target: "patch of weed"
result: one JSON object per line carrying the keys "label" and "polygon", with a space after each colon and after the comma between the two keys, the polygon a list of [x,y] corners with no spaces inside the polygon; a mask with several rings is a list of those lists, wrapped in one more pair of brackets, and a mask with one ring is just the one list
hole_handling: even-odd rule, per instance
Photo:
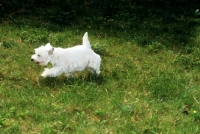
{"label": "patch of weed", "polygon": [[49,34],[47,30],[43,29],[29,29],[24,31],[23,30],[20,34],[19,32],[19,35],[22,41],[26,42],[27,43],[37,43],[44,42],[48,42],[48,40]]}
{"label": "patch of weed", "polygon": [[157,75],[154,76],[148,80],[147,87],[146,89],[152,94],[153,98],[160,100],[171,100],[178,97],[181,94],[186,90],[185,88],[187,84],[186,78],[183,77],[178,75],[173,72],[160,71]]}
{"label": "patch of weed", "polygon": [[5,48],[11,48],[15,46],[18,46],[16,45],[18,44],[13,41],[4,41],[1,43],[0,41],[0,46],[4,47]]}
{"label": "patch of weed", "polygon": [[147,45],[147,50],[148,52],[152,52],[155,53],[160,51],[166,49],[164,45],[156,41],[154,42],[150,43],[152,44]]}

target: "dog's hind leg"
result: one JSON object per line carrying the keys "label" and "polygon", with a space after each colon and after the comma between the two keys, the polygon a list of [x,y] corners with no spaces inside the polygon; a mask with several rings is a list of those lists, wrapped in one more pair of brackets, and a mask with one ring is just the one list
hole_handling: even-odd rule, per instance
{"label": "dog's hind leg", "polygon": [[69,78],[73,78],[74,76],[74,74],[72,73],[65,73],[65,76]]}
{"label": "dog's hind leg", "polygon": [[90,61],[87,67],[87,68],[91,73],[99,75],[100,73],[100,66],[101,60],[99,56],[98,57],[98,58],[91,60]]}
{"label": "dog's hind leg", "polygon": [[93,74],[99,75],[100,73],[100,67],[87,67],[87,70]]}
{"label": "dog's hind leg", "polygon": [[96,68],[95,71],[96,74],[99,75],[101,71],[100,72],[100,68]]}

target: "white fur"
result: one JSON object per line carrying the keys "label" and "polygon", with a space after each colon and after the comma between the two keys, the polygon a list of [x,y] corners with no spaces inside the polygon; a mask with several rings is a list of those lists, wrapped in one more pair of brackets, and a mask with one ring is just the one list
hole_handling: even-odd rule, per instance
{"label": "white fur", "polygon": [[101,59],[99,55],[94,52],[91,48],[90,43],[88,39],[88,33],[86,32],[83,37],[83,45],[74,46],[74,47],[64,49],[62,48],[55,48],[50,45],[50,43],[48,43],[44,46],[35,49],[35,54],[31,56],[31,60],[40,65],[46,65],[50,62],[53,66],[52,68],[45,68],[45,69],[41,75],[43,77],[55,77],[60,75],[64,73],[67,76],[72,76],[74,72],[84,70],[85,68],[89,70],[90,72],[95,73],[98,75],[100,74],[100,67]]}

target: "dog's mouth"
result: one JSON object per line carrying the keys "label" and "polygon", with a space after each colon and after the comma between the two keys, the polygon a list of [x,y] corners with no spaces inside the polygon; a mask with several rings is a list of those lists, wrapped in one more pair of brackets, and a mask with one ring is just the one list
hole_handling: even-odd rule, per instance
{"label": "dog's mouth", "polygon": [[31,59],[31,61],[37,63],[35,64],[43,66],[45,64],[43,62],[39,62],[33,59]]}
{"label": "dog's mouth", "polygon": [[44,66],[44,63],[42,62],[36,62],[37,65]]}

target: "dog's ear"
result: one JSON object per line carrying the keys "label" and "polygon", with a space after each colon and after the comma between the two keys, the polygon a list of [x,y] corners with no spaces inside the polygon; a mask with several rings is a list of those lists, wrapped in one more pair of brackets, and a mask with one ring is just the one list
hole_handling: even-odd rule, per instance
{"label": "dog's ear", "polygon": [[53,54],[54,48],[53,47],[49,50],[48,54]]}

